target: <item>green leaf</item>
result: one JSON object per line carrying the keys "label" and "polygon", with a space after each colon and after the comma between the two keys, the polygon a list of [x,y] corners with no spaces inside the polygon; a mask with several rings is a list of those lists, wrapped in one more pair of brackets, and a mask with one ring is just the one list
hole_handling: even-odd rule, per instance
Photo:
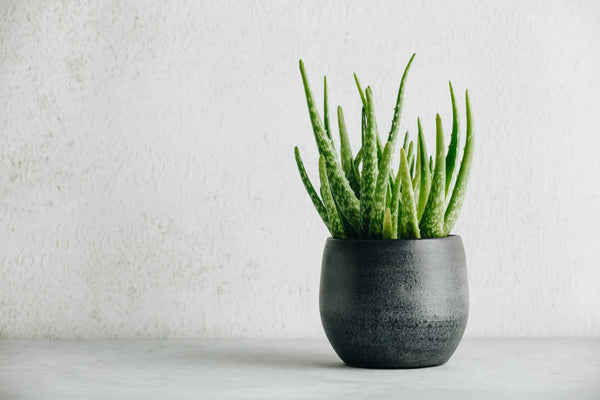
{"label": "green leaf", "polygon": [[357,157],[354,162],[352,166],[353,172],[353,174],[355,178],[358,183],[358,189],[357,196],[361,195],[360,194],[360,186],[361,178],[359,170],[360,158],[359,160],[358,155],[357,153]]}
{"label": "green leaf", "polygon": [[327,136],[313,97],[302,59],[299,64],[305,91],[306,98],[314,134],[320,154],[324,156],[332,194],[335,198],[341,212],[353,228],[358,231],[360,228],[361,215],[360,214],[360,203],[349,182],[345,176],[341,166],[337,159],[337,155],[332,140]]}
{"label": "green leaf", "polygon": [[405,150],[406,153],[408,151],[409,141],[409,132],[408,129],[405,133],[405,135],[403,140],[403,144],[402,148]]}
{"label": "green leaf", "polygon": [[324,77],[324,127],[326,132],[329,139],[332,139],[332,135],[330,127],[329,111],[328,98],[328,92],[327,79],[325,75]]}
{"label": "green leaf", "polygon": [[468,90],[465,95],[466,99],[466,141],[460,168],[454,188],[445,215],[444,232],[447,236],[453,227],[461,210],[467,188],[472,161],[474,145],[473,125]]}
{"label": "green leaf", "polygon": [[415,153],[414,155],[414,142],[410,140],[410,144],[408,149],[407,158],[408,163],[410,168],[409,169],[411,173],[411,177],[415,176],[414,175]]}
{"label": "green leaf", "polygon": [[361,164],[362,160],[362,155],[363,151],[362,146],[357,153],[354,160],[354,163],[357,168]]}
{"label": "green leaf", "polygon": [[401,117],[401,112],[403,103],[405,82],[413,60],[416,54],[413,54],[410,59],[403,73],[399,87],[398,92],[396,104],[394,110],[394,114],[390,131],[388,137],[388,142],[392,142],[394,148],[397,138]]}
{"label": "green leaf", "polygon": [[440,114],[436,115],[436,154],[435,167],[429,198],[420,222],[420,229],[422,237],[426,238],[439,237],[444,236],[445,192],[445,150],[443,129]]}
{"label": "green leaf", "polygon": [[367,121],[366,110],[367,110],[363,105],[361,116],[361,148],[357,154],[357,159],[360,153],[362,157],[361,151],[362,153],[362,147],[364,147],[365,139],[366,141],[367,127]]}
{"label": "green leaf", "polygon": [[401,164],[395,179],[393,187],[391,205],[391,213],[393,236],[394,239],[398,238],[398,218],[401,187],[402,183],[401,182],[402,176],[400,171],[401,169]]}
{"label": "green leaf", "polygon": [[417,206],[417,218],[420,220],[424,211],[429,195],[431,184],[431,172],[429,166],[425,140],[420,120],[418,118],[418,135],[420,155],[420,181],[419,198]]}
{"label": "green leaf", "polygon": [[324,156],[321,154],[319,161],[319,173],[321,184],[321,192],[324,204],[327,211],[327,216],[331,229],[331,233],[334,238],[346,238],[342,220],[339,214],[330,189]]}
{"label": "green leaf", "polygon": [[340,132],[340,142],[342,169],[357,197],[360,191],[360,182],[358,178],[354,173],[356,169],[354,166],[354,162],[346,125],[343,112],[342,107],[338,105],[337,111],[339,134]]}
{"label": "green leaf", "polygon": [[458,160],[458,145],[460,137],[459,128],[459,122],[457,108],[453,88],[451,82],[449,82],[450,93],[451,97],[453,121],[451,138],[446,157],[446,173],[445,192],[447,196],[454,177],[454,171],[456,163]]}
{"label": "green leaf", "polygon": [[365,110],[367,106],[367,102],[365,94],[362,88],[358,77],[356,73],[353,73],[354,77],[357,88],[358,89],[362,104],[364,108]]}
{"label": "green leaf", "polygon": [[383,226],[382,237],[384,239],[393,239],[392,221],[392,217],[391,213],[390,208],[386,208],[385,210]]}
{"label": "green leaf", "polygon": [[393,142],[387,142],[384,151],[378,175],[370,213],[369,230],[369,238],[378,238],[381,234],[383,226],[383,220],[385,209],[385,203],[387,192],[389,172],[391,165],[393,146]]}
{"label": "green leaf", "polygon": [[[363,106],[363,146],[364,144],[364,139],[365,129],[364,129],[366,121],[365,116],[365,111],[367,108],[369,101],[365,95],[365,93],[362,88],[360,82],[355,72],[354,74],[355,82],[360,95]],[[376,120],[374,118],[372,123],[374,128],[377,142],[377,154],[378,162],[380,162],[382,155],[382,145],[381,140],[378,133]],[[371,105],[372,103],[372,97],[371,99]],[[371,106],[374,108],[374,105]]]}
{"label": "green leaf", "polygon": [[365,135],[365,140],[363,146],[361,180],[360,212],[362,225],[362,233],[365,237],[368,233],[369,227],[369,221],[378,172],[377,149],[376,144],[375,119],[373,105],[371,88],[366,88],[367,104],[367,127]]}
{"label": "green leaf", "polygon": [[416,200],[419,198],[420,181],[421,169],[421,160],[420,141],[417,136],[416,147],[416,158],[414,174],[412,174],[412,184]]}
{"label": "green leaf", "polygon": [[313,204],[320,216],[323,221],[330,231],[328,220],[327,211],[324,205],[315,190],[307,174],[301,157],[297,145],[294,149],[295,158],[298,169],[300,176],[305,188],[308,193],[311,200]]}
{"label": "green leaf", "polygon": [[420,238],[420,233],[418,224],[417,213],[410,175],[406,155],[403,148],[401,150],[401,161],[399,173],[401,177],[401,206],[399,220],[398,237],[405,239],[416,239]]}

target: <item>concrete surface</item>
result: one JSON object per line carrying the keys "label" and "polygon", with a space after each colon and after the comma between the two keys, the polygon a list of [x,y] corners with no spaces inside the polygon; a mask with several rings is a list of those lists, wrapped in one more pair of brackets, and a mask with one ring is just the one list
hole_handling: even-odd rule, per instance
{"label": "concrete surface", "polygon": [[337,357],[327,342],[322,340],[132,341],[0,341],[0,396],[3,400],[74,399],[188,399],[352,399],[381,398],[453,400],[560,399],[600,399],[600,339],[465,339],[448,363],[439,367],[409,370],[370,370],[347,367]]}

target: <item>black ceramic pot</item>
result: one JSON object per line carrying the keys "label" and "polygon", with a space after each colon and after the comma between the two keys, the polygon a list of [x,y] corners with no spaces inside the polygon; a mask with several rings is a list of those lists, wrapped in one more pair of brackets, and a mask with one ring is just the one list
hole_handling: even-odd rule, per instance
{"label": "black ceramic pot", "polygon": [[461,237],[449,236],[444,238],[412,240],[343,240],[328,238],[324,250],[320,290],[320,314],[325,333],[337,354],[347,365],[370,368],[417,368],[444,364],[454,352],[460,342],[467,323],[469,301],[465,255]]}

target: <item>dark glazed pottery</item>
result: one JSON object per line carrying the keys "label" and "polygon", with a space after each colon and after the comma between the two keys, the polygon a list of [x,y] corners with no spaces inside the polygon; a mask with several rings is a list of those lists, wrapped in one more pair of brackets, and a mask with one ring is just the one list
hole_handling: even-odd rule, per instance
{"label": "dark glazed pottery", "polygon": [[461,237],[449,236],[444,238],[409,240],[352,240],[328,239],[324,250],[320,290],[320,314],[325,333],[337,354],[347,365],[369,368],[417,368],[444,364],[454,352],[460,342],[467,323],[469,300],[465,255]]}

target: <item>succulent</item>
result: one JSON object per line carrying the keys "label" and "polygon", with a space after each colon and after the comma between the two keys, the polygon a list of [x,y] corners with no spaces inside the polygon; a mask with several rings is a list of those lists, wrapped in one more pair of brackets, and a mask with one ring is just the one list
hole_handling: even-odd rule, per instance
{"label": "succulent", "polygon": [[338,129],[340,138],[340,152],[339,157],[334,144],[329,112],[327,82],[324,77],[324,121],[319,114],[307,77],[303,61],[299,62],[311,123],[319,154],[319,168],[320,188],[318,194],[308,177],[298,147],[294,148],[296,161],[302,181],[316,209],[333,237],[343,239],[411,239],[444,237],[449,234],[457,219],[465,196],[472,160],[474,145],[472,120],[468,91],[466,91],[466,138],[462,158],[459,163],[459,120],[453,88],[449,82],[453,118],[450,142],[446,151],[441,116],[436,115],[436,154],[428,155],[420,119],[417,119],[417,138],[410,141],[409,131],[405,133],[400,152],[400,162],[397,174],[392,171],[392,157],[397,146],[406,78],[414,58],[414,53],[408,63],[401,78],[391,127],[385,145],[381,141],[377,127],[372,90],[368,86],[364,91],[356,74],[354,78],[362,103],[362,117],[361,148],[353,155],[342,108],[337,108]]}

